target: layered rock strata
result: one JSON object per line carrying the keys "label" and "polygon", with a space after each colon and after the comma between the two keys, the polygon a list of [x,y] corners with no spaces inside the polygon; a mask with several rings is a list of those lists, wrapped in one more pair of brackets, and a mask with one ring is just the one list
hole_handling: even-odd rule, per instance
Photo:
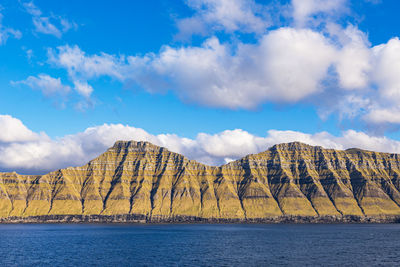
{"label": "layered rock strata", "polygon": [[167,222],[180,221],[197,221],[234,222],[239,221],[269,222],[292,221],[307,222],[372,221],[376,222],[399,221],[400,215],[400,155],[375,152],[353,149],[343,151],[311,146],[296,142],[276,145],[264,152],[247,156],[219,167],[208,166],[186,158],[181,155],[147,142],[124,142],[120,141],[101,155],[82,167],[66,168],[44,175],[21,175],[14,173],[0,173],[0,221],[6,222],[43,221],[163,221]]}

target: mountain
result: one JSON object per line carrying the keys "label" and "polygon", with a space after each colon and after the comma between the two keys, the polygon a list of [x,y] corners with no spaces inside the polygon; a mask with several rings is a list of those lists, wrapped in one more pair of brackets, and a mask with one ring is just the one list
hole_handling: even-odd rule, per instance
{"label": "mountain", "polygon": [[128,221],[159,222],[188,221],[231,222],[239,221],[258,222],[398,222],[400,217],[400,155],[374,152],[357,149],[339,150],[327,149],[317,146],[311,146],[297,142],[276,145],[263,152],[247,156],[239,160],[217,167],[208,166],[147,142],[118,141],[104,153],[84,166],[66,168],[44,175],[20,175],[16,173],[0,173],[0,221],[7,222],[80,221]]}

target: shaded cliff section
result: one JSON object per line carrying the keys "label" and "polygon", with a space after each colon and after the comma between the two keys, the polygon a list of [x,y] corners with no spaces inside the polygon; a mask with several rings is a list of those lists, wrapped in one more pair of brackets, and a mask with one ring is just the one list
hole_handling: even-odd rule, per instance
{"label": "shaded cliff section", "polygon": [[400,217],[400,156],[396,154],[380,153],[355,149],[351,149],[344,151],[306,145],[298,142],[276,145],[264,152],[248,156],[219,167],[208,166],[186,158],[181,155],[147,142],[119,141],[102,155],[83,166],[63,169],[44,175],[20,175],[16,173],[0,173],[0,221],[5,222],[244,222],[398,222]]}

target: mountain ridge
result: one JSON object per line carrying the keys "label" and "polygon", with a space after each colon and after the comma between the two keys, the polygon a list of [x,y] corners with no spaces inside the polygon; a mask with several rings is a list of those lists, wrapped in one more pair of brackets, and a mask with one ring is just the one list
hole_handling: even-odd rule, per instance
{"label": "mountain ridge", "polygon": [[331,222],[364,221],[385,222],[398,221],[400,217],[400,155],[356,149],[343,150],[325,149],[319,146],[312,146],[299,142],[277,144],[262,152],[248,155],[240,159],[218,166],[209,166],[148,142],[118,141],[101,155],[82,166],[62,169],[43,175],[20,175],[14,172],[0,173],[0,221],[6,222],[45,221],[138,221],[158,221],[163,222],[186,221],[236,221],[279,222],[284,221],[303,222]]}

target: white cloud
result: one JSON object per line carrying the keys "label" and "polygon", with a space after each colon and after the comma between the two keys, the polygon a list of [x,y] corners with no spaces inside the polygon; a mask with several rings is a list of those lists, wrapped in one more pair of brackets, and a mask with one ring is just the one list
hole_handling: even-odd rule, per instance
{"label": "white cloud", "polygon": [[13,170],[24,173],[43,173],[60,168],[83,165],[103,152],[118,140],[148,141],[159,146],[167,147],[171,151],[176,152],[203,163],[214,165],[219,165],[231,160],[240,158],[248,154],[262,152],[275,144],[287,142],[298,141],[313,145],[319,145],[327,148],[344,149],[354,147],[377,151],[400,153],[400,142],[384,137],[376,137],[352,130],[344,131],[341,136],[334,136],[326,132],[310,134],[294,131],[285,131],[271,130],[263,137],[253,135],[241,129],[229,130],[214,134],[199,133],[195,139],[184,138],[173,134],[167,134],[153,135],[142,129],[120,124],[108,124],[87,128],[85,131],[55,139],[51,139],[43,133],[35,133],[30,130],[19,120],[7,115],[0,115],[0,127],[2,131],[0,135],[0,170]]}
{"label": "white cloud", "polygon": [[0,129],[1,127],[0,136],[0,143],[23,142],[37,141],[39,139],[39,135],[33,132],[26,127],[20,120],[13,117],[9,115],[0,115]]}
{"label": "white cloud", "polygon": [[[353,65],[353,68],[348,68],[344,70],[347,76],[355,78],[352,83],[356,88],[354,81],[359,81],[359,87],[364,88],[358,95],[357,99],[363,99],[363,105],[359,106],[359,110],[363,114],[362,119],[373,128],[376,128],[382,132],[382,127],[386,125],[387,128],[400,124],[400,109],[398,108],[400,104],[400,40],[396,37],[390,40],[385,44],[378,45],[368,49],[360,47],[352,51],[355,53],[347,61],[354,61],[349,66]],[[357,73],[362,75],[357,78]],[[359,60],[364,57],[365,61]],[[360,70],[364,69],[364,71],[356,71]]]}
{"label": "white cloud", "polygon": [[[22,37],[22,33],[18,30],[16,30],[12,28],[4,26],[2,22],[3,18],[3,14],[1,12],[0,14],[0,45],[1,45],[5,44],[9,37],[12,36],[15,38],[19,39]],[[1,5],[0,4],[0,13],[3,9]]]}
{"label": "white cloud", "polygon": [[33,23],[37,32],[39,32],[45,34],[53,35],[59,38],[61,38],[62,34],[60,30],[53,24],[51,23],[49,18],[45,17],[33,17]]}
{"label": "white cloud", "polygon": [[93,88],[86,82],[75,81],[74,83],[75,87],[74,87],[77,92],[81,95],[87,98],[89,98],[92,92],[93,92]]}
{"label": "white cloud", "polygon": [[38,17],[42,15],[42,13],[40,9],[36,7],[32,1],[31,2],[27,2],[23,3],[23,5],[27,12],[33,16]]}
{"label": "white cloud", "polygon": [[97,55],[88,55],[77,46],[72,46],[65,45],[57,48],[57,50],[51,49],[48,50],[48,62],[58,67],[66,69],[69,77],[73,82],[75,91],[82,96],[86,98],[85,102],[78,103],[78,109],[83,110],[92,105],[86,101],[90,102],[90,97],[94,89],[87,81],[93,79],[103,76],[109,76],[123,82],[126,78],[125,72],[128,66],[126,64],[124,57],[119,58],[115,56],[104,53]]}
{"label": "white cloud", "polygon": [[344,30],[339,29],[340,40],[343,46],[337,56],[337,62],[336,67],[339,77],[339,85],[345,89],[362,89],[367,87],[370,82],[370,78],[369,75],[372,68],[371,63],[371,53],[368,40],[366,34],[362,32],[354,26],[350,25]]}
{"label": "white cloud", "polygon": [[385,100],[389,102],[400,103],[400,41],[398,37],[388,40],[388,43],[386,44],[379,45],[373,48],[374,59],[374,67],[373,78],[375,82],[379,85],[380,94]]}
{"label": "white cloud", "polygon": [[178,37],[186,37],[192,34],[200,34],[204,35],[210,32],[219,31],[223,31],[231,33],[238,31],[249,33],[253,33],[254,32],[259,34],[265,32],[270,23],[268,14],[265,7],[256,3],[254,0],[187,0],[186,2],[189,7],[195,10],[196,14],[192,17],[180,19],[176,22],[179,30]]}
{"label": "white cloud", "polygon": [[330,16],[339,14],[345,11],[346,9],[347,0],[292,0],[293,15],[292,15],[296,25],[301,27],[305,26],[309,23],[316,23],[315,16],[322,14],[326,16]]}
{"label": "white cloud", "polygon": [[104,53],[100,53],[99,55],[88,55],[77,46],[64,45],[57,48],[57,50],[49,49],[48,52],[49,62],[59,67],[65,68],[72,79],[91,79],[106,75],[120,80],[124,78],[123,67],[125,61],[123,57],[119,58],[115,56]]}
{"label": "white cloud", "polygon": [[257,67],[265,67],[265,74],[269,78],[268,83],[273,92],[271,92],[273,101],[282,99],[293,102],[298,101],[320,90],[320,83],[325,77],[329,68],[333,63],[335,56],[335,49],[324,36],[316,32],[309,30],[297,30],[290,28],[280,28],[280,29],[269,33],[262,41],[262,50],[252,56],[260,61]]}
{"label": "white cloud", "polygon": [[25,80],[20,81],[16,82],[12,82],[12,84],[16,85],[17,84],[24,84],[30,87],[35,90],[40,90],[46,96],[52,96],[59,95],[63,96],[69,93],[71,89],[68,85],[63,85],[60,78],[54,78],[46,74],[40,74],[36,77],[34,76],[30,76]]}
{"label": "white cloud", "polygon": [[400,109],[397,107],[383,108],[385,107],[379,107],[375,108],[371,108],[368,113],[364,116],[364,120],[372,124],[377,124],[375,125],[384,124],[400,124]]}
{"label": "white cloud", "polygon": [[[208,38],[201,46],[184,46],[178,47],[164,46],[159,53],[149,53],[142,56],[118,56],[105,53],[88,55],[77,46],[62,46],[48,52],[49,62],[66,70],[78,93],[88,98],[94,90],[88,82],[104,75],[124,83],[134,81],[146,90],[153,93],[171,90],[184,101],[208,106],[235,109],[239,108],[252,109],[266,102],[291,103],[308,100],[312,97],[318,99],[316,103],[324,103],[323,98],[341,100],[336,104],[330,104],[322,108],[321,114],[329,114],[329,111],[336,110],[344,117],[356,118],[378,108],[384,103],[383,96],[387,95],[388,101],[396,101],[397,84],[398,70],[396,57],[398,40],[394,39],[383,45],[371,48],[366,35],[352,24],[343,29],[337,25],[329,24],[328,35],[311,29],[279,28],[262,35],[256,44],[237,43],[234,47],[227,43],[221,43],[217,37]],[[364,116],[364,121],[373,122]],[[325,84],[328,79],[330,87]]]}
{"label": "white cloud", "polygon": [[128,57],[131,73],[127,74],[149,91],[164,90],[168,89],[173,90],[183,100],[209,106],[232,108],[253,108],[267,101],[286,102],[296,102],[321,90],[320,85],[335,57],[335,49],[324,36],[311,30],[287,28],[280,28],[263,36],[257,44],[240,44],[236,50],[232,51],[229,45],[221,44],[216,37],[209,39],[200,47],[173,48],[166,46],[158,55],[150,54],[143,57]]}
{"label": "white cloud", "polygon": [[35,31],[40,33],[52,35],[56,36],[57,38],[61,38],[62,34],[73,28],[77,29],[77,24],[59,16],[55,15],[48,16],[44,16],[41,10],[32,2],[26,2],[22,4],[25,9],[32,17],[32,21],[35,27]]}
{"label": "white cloud", "polygon": [[61,17],[58,17],[60,24],[62,28],[61,30],[62,32],[66,32],[70,30],[71,29],[77,29],[78,27],[78,25],[74,22],[73,22]]}

